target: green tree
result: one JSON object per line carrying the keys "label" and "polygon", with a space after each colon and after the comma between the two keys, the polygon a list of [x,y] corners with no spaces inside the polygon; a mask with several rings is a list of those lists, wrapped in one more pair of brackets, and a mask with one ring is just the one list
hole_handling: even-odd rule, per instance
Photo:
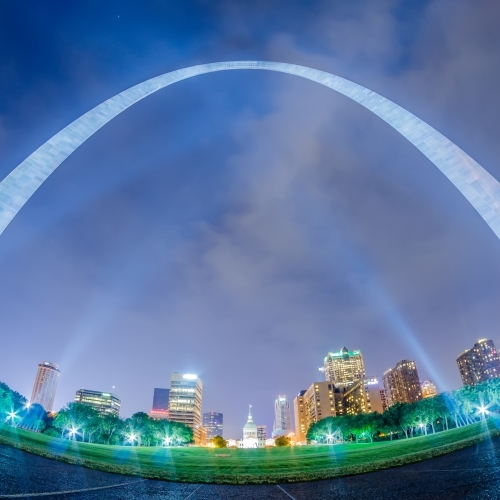
{"label": "green tree", "polygon": [[118,439],[121,433],[124,426],[124,422],[117,416],[113,414],[108,414],[98,418],[98,428],[97,432],[99,433],[100,437],[105,444],[112,444],[112,442]]}
{"label": "green tree", "polygon": [[193,442],[194,435],[193,431],[190,427],[185,424],[178,422],[171,422],[171,426],[173,438],[176,443],[180,445],[187,444]]}
{"label": "green tree", "polygon": [[383,426],[383,420],[382,415],[377,412],[366,414],[362,415],[362,433],[372,442],[375,435],[378,434]]}
{"label": "green tree", "polygon": [[9,413],[13,411],[13,401],[12,394],[10,390],[6,384],[0,383],[0,417],[1,421],[5,421]]}
{"label": "green tree", "polygon": [[397,437],[401,428],[400,421],[400,406],[396,404],[387,409],[382,415],[382,419],[381,423],[380,430],[389,435],[392,442],[393,436],[395,433]]}
{"label": "green tree", "polygon": [[211,443],[213,443],[216,448],[227,448],[227,442],[223,437],[218,435],[211,439]]}
{"label": "green tree", "polygon": [[56,415],[54,419],[54,425],[59,431],[61,435],[60,437],[63,438],[65,433],[69,431],[72,425],[74,425],[71,420],[71,416],[69,410],[65,409],[61,409]]}
{"label": "green tree", "polygon": [[289,446],[291,445],[291,441],[289,437],[287,436],[280,436],[275,439],[275,445],[279,447]]}
{"label": "green tree", "polygon": [[61,432],[61,437],[63,437],[65,433],[69,433],[69,437],[75,440],[80,436],[82,441],[85,441],[86,434],[89,430],[89,428],[98,416],[98,412],[92,407],[88,405],[76,402],[70,402],[62,409],[57,414],[54,422]]}
{"label": "green tree", "polygon": [[[140,447],[143,441],[148,442],[152,439],[151,418],[144,412],[137,412],[125,421],[125,442],[129,441],[132,445],[135,440]],[[134,436],[137,439],[133,439]]]}

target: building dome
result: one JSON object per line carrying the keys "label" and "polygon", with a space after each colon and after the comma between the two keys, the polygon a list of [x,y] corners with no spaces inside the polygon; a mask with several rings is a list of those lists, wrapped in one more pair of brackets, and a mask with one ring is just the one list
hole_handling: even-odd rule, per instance
{"label": "building dome", "polygon": [[256,440],[257,440],[257,426],[253,421],[253,419],[251,413],[251,404],[249,407],[249,411],[247,423],[244,425],[243,430],[243,439],[244,441],[249,439]]}

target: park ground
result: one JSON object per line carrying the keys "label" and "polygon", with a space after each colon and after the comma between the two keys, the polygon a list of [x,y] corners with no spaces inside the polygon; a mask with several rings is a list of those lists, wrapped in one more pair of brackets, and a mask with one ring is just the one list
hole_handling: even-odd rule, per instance
{"label": "park ground", "polygon": [[500,434],[498,420],[490,419],[475,424],[431,435],[399,440],[362,444],[315,445],[247,450],[192,447],[171,448],[100,445],[65,440],[31,432],[0,424],[0,442],[37,455],[102,471],[139,476],[144,478],[183,482],[225,484],[271,484],[325,479],[376,471],[424,460],[461,449]]}

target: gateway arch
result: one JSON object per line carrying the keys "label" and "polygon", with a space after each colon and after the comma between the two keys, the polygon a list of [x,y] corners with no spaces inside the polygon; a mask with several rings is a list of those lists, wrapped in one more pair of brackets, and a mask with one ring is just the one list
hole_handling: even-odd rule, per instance
{"label": "gateway arch", "polygon": [[127,108],[156,91],[182,80],[211,72],[230,70],[266,70],[295,75],[323,85],[344,95],[363,106],[384,120],[413,144],[454,184],[480,214],[496,235],[500,239],[500,183],[466,153],[440,133],[408,111],[373,91],[333,74],[302,66],[284,63],[260,61],[235,61],[204,64],[170,72],[143,82],[118,94],[92,109],[71,123],[42,145],[10,173],[0,184],[0,235],[22,207],[54,170],[75,150],[103,126]]}

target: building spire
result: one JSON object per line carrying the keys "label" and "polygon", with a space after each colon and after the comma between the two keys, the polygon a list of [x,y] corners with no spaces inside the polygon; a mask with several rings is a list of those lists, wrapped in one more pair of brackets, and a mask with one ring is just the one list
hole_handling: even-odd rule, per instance
{"label": "building spire", "polygon": [[252,415],[251,416],[251,411],[252,405],[249,405],[249,411],[248,418],[248,422],[253,422]]}

